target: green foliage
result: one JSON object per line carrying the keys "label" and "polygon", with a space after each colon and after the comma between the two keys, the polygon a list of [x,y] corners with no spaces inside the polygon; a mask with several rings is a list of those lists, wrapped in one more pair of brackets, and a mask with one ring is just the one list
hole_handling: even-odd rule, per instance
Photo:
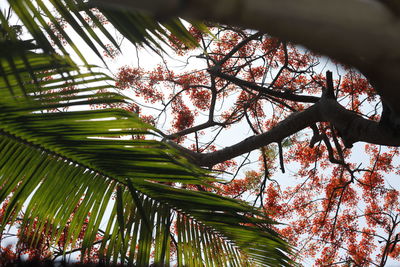
{"label": "green foliage", "polygon": [[[99,47],[108,52],[107,43],[111,43],[116,47],[120,47],[110,32],[102,23],[102,16],[112,23],[113,27],[117,30],[133,43],[153,47],[161,48],[159,41],[163,41],[167,39],[174,41],[170,36],[169,32],[173,33],[184,43],[189,46],[193,46],[197,45],[195,38],[191,35],[178,18],[172,18],[160,23],[154,18],[148,15],[144,15],[138,12],[110,9],[99,7],[102,13],[98,17],[97,9],[92,8],[86,1],[80,0],[65,1],[61,0],[51,0],[47,2],[40,0],[31,1],[29,0],[9,0],[8,2],[13,10],[17,15],[39,46],[46,52],[54,53],[58,50],[65,56],[70,56],[64,45],[63,40],[86,65],[90,65],[75,41],[78,36],[102,60],[102,56]],[[194,22],[197,28],[204,31],[206,28],[203,24]],[[88,22],[87,17],[99,31],[97,34]],[[65,25],[69,25],[69,31],[65,30]]]}
{"label": "green foliage", "polygon": [[[35,232],[30,241],[34,245],[43,233],[52,236],[54,242],[59,242],[64,233],[65,247],[76,242],[82,229],[86,228],[82,245],[82,256],[90,250],[100,229],[103,235],[100,247],[100,254],[106,262],[119,261],[145,267],[153,260],[157,266],[169,266],[171,246],[176,246],[179,266],[240,266],[256,263],[273,266],[293,264],[287,255],[291,249],[271,227],[274,223],[259,212],[246,204],[207,192],[176,188],[170,184],[188,184],[205,186],[212,179],[206,172],[192,165],[175,150],[157,139],[159,135],[156,129],[140,120],[135,114],[121,109],[88,110],[88,106],[129,102],[130,100],[112,91],[112,79],[90,66],[70,36],[58,25],[59,32],[89,69],[78,67],[71,59],[44,19],[43,14],[54,23],[58,23],[46,5],[41,1],[10,0],[9,4],[33,37],[35,42],[20,41],[4,16],[0,15],[2,29],[6,29],[9,38],[0,40],[0,196],[0,202],[10,198],[1,226],[3,230],[7,223],[15,221],[19,213],[24,210],[21,229]],[[100,38],[90,29],[80,13],[91,13],[82,1],[66,1],[50,0],[52,4],[79,36],[100,56],[95,44],[103,46]],[[155,40],[145,34],[147,28],[158,39],[167,33],[162,30],[159,36],[152,30],[159,30],[159,24],[151,18],[136,14],[127,14],[118,21],[118,15],[105,12],[115,25],[133,23],[137,29],[131,41]],[[178,19],[168,29],[176,33],[185,29]],[[55,54],[52,41],[64,56]],[[112,40],[106,29],[98,25],[103,33]],[[143,140],[130,137],[139,135],[150,137]],[[177,228],[175,233],[171,232],[174,222]],[[47,39],[45,32],[50,36],[51,41]],[[100,227],[106,221],[106,228]]]}

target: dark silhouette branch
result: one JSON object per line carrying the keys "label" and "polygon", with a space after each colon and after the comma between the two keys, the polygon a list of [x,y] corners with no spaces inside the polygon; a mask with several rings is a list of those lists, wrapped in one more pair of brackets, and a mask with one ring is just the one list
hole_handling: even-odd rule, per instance
{"label": "dark silhouette branch", "polygon": [[[198,154],[185,148],[180,147],[180,151],[184,152],[189,158],[193,159],[199,165],[209,167],[241,155],[259,148],[281,140],[301,130],[306,128],[311,124],[321,119],[318,110],[319,105],[317,104],[301,112],[294,113],[292,114],[269,131],[261,134],[252,136],[234,145],[214,152]],[[173,145],[176,147],[179,145]]]}
{"label": "dark silhouette branch", "polygon": [[284,161],[283,154],[283,150],[281,141],[279,142],[278,143],[279,154],[280,166],[282,173],[285,173]]}
{"label": "dark silhouette branch", "polygon": [[[260,134],[249,137],[238,143],[214,152],[206,153],[197,153],[182,147],[174,143],[168,142],[182,152],[193,162],[201,166],[210,167],[214,165],[236,157],[272,143],[280,141],[318,122],[329,122],[342,133],[342,138],[347,145],[359,142],[391,146],[400,146],[400,136],[395,134],[390,128],[382,127],[378,122],[366,119],[357,114],[342,107],[336,100],[323,98],[317,103],[302,111],[293,113],[274,127],[268,131]],[[331,160],[336,161],[332,156]],[[340,160],[336,163],[342,163]]]}
{"label": "dark silhouette branch", "polygon": [[289,91],[282,92],[274,90],[261,86],[260,86],[253,82],[249,82],[238,78],[213,69],[208,69],[211,74],[224,79],[233,83],[239,86],[243,86],[261,93],[266,96],[271,96],[287,100],[299,102],[310,103],[314,103],[318,102],[320,98],[314,96],[300,95],[296,95]]}
{"label": "dark silhouette branch", "polygon": [[220,60],[217,63],[217,65],[221,66],[228,60],[237,52],[243,47],[251,41],[263,36],[263,33],[259,32],[256,33],[244,39],[239,43],[228,53]]}

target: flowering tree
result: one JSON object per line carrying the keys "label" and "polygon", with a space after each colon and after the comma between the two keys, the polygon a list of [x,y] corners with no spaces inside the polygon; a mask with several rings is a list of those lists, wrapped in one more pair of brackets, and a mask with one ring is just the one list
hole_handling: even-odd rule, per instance
{"label": "flowering tree", "polygon": [[[105,193],[118,192],[115,204],[115,230],[102,240],[114,249],[134,235],[136,240],[137,229],[130,232],[133,224],[129,211],[135,209],[136,222],[140,224],[141,246],[130,245],[138,263],[146,265],[152,252],[147,241],[153,238],[145,230],[149,220],[163,222],[151,232],[163,249],[154,250],[156,262],[165,262],[165,250],[174,247],[177,251],[178,265],[183,263],[197,265],[199,258],[192,259],[192,255],[211,257],[211,264],[225,261],[211,256],[221,249],[219,235],[212,236],[216,246],[208,250],[195,238],[206,229],[196,219],[219,229],[244,249],[248,249],[249,233],[236,235],[229,222],[231,211],[218,209],[223,206],[228,207],[228,202],[209,197],[210,192],[237,198],[248,198],[263,209],[265,214],[288,224],[274,229],[289,239],[300,250],[291,258],[316,257],[316,265],[385,265],[389,257],[398,258],[398,191],[385,181],[384,175],[398,171],[395,160],[398,150],[379,146],[395,146],[399,145],[397,93],[392,90],[397,80],[397,54],[383,55],[382,51],[391,51],[398,43],[395,5],[389,4],[372,4],[365,1],[336,1],[328,4],[309,0],[310,8],[301,1],[236,1],[234,6],[222,0],[213,2],[215,8],[211,11],[201,0],[174,7],[175,1],[122,1],[118,3],[149,10],[161,18],[179,14],[188,18],[209,19],[266,31],[284,39],[277,39],[260,32],[210,24],[213,35],[204,34],[205,29],[198,24],[187,33],[178,20],[164,24],[165,28],[142,16],[115,9],[100,9],[128,39],[148,42],[172,32],[168,40],[179,56],[195,57],[202,62],[202,69],[185,72],[172,71],[166,64],[152,70],[123,66],[117,76],[117,87],[128,92],[132,90],[147,103],[161,105],[163,114],[172,114],[171,127],[158,133],[164,142],[152,143],[154,149],[162,147],[171,155],[179,157],[167,148],[174,147],[192,163],[222,173],[233,173],[231,181],[186,182],[184,178],[170,180],[145,164],[146,172],[139,174],[154,181],[145,185],[136,181],[133,188],[130,182],[139,175],[128,171],[138,167],[123,160],[123,168],[112,168],[103,158],[103,151],[82,138],[79,149],[69,147],[76,135],[90,137],[94,132],[83,126],[84,132],[62,132],[62,136],[69,142],[65,147],[54,147],[55,139],[41,139],[41,146],[60,157],[59,166],[68,168],[77,161],[95,172],[117,180],[100,189]],[[114,51],[97,39],[89,22],[78,13],[84,10],[97,27],[112,41],[101,21],[80,1],[65,1],[75,17],[67,15],[61,5],[56,5],[63,17],[96,53],[91,37],[112,57]],[[86,65],[85,58],[63,28],[64,21],[57,21],[47,9],[46,14],[53,23],[49,26],[38,20],[54,43],[47,42],[34,23],[25,23],[44,51],[53,51],[52,46],[58,47],[63,55],[69,55],[63,46],[68,44]],[[94,95],[87,104],[122,107],[140,114],[149,123],[159,126],[160,114],[146,114],[138,104],[122,105],[117,101],[97,100]],[[219,149],[219,136],[236,126],[249,128],[250,136]],[[288,188],[279,180],[274,179],[274,173],[290,168],[295,164],[300,183]],[[124,121],[137,122],[125,112],[114,128],[101,122],[92,123],[96,129],[104,129],[111,137],[127,134],[114,129],[125,129]],[[258,226],[257,217],[246,216],[248,209],[235,207],[235,231],[244,226]],[[351,153],[353,144],[359,141],[369,143],[364,150],[371,159],[368,165],[360,165]],[[132,156],[129,146],[134,143],[142,149],[149,149],[141,140],[150,132],[141,130],[143,125],[139,123],[124,151]],[[338,59],[347,66],[328,61],[328,73],[320,62],[326,59],[284,40],[291,40]],[[161,242],[175,236],[165,230],[161,236],[157,230],[171,227],[169,212],[171,205],[175,216],[177,243]],[[48,213],[35,211],[43,202],[37,194],[29,210],[32,216],[57,214],[57,208]],[[89,219],[90,234],[85,234],[84,250],[93,244],[97,222]],[[254,158],[247,155],[256,150],[260,165],[242,174],[238,171]],[[290,261],[269,260],[271,250],[278,255],[280,250],[268,247],[262,263],[286,264]],[[36,112],[65,106],[65,99],[55,104],[49,100],[42,109],[32,109]],[[214,215],[223,221],[223,226],[204,213],[212,202]],[[38,124],[47,136],[56,136],[55,128]],[[15,6],[24,22],[30,22],[25,10],[15,2]],[[121,142],[114,148],[111,158],[121,157]],[[64,116],[69,126],[78,131],[73,117]],[[30,13],[41,19],[41,14],[24,1]],[[29,132],[28,142],[37,142],[36,132]],[[143,215],[141,205],[153,210],[148,217]],[[20,198],[13,197],[13,207],[21,207]],[[126,247],[122,245],[114,258],[124,254]],[[191,50],[191,44],[201,44],[201,50]],[[76,101],[82,96],[63,92]],[[24,186],[18,188],[18,194],[26,196]],[[59,93],[47,91],[46,100]],[[125,223],[131,223],[127,232],[117,229],[125,229]],[[86,121],[100,118],[87,115]],[[62,216],[58,221],[66,222],[69,218]],[[361,70],[369,80],[351,67]],[[337,16],[332,16],[332,10],[339,10]],[[50,34],[54,29],[59,34],[55,37]],[[271,228],[262,226],[263,231],[270,232]],[[97,135],[103,137],[104,131],[98,130]],[[43,114],[42,119],[49,120],[49,115]],[[203,200],[185,206],[198,198]],[[85,203],[92,203],[89,197],[84,199]],[[12,218],[10,208],[5,215]],[[310,26],[318,25],[315,33]],[[120,118],[115,112],[107,114]],[[140,22],[127,26],[126,22]],[[13,108],[19,112],[30,110]],[[64,159],[71,164],[64,167]],[[190,250],[197,245],[197,253]],[[225,247],[225,253],[234,249]],[[252,252],[265,249],[257,247]]]}
{"label": "flowering tree", "polygon": [[[71,221],[79,207],[79,204],[72,213],[71,218],[67,223],[67,227],[63,229],[54,229],[50,222],[46,223],[43,228],[37,218],[31,226],[24,225],[23,220],[24,213],[19,214],[15,221],[7,223],[8,230],[1,234],[0,259],[1,265],[14,265],[22,262],[21,260],[33,263],[45,262],[50,263],[55,261],[70,262],[74,262],[80,259],[80,263],[93,263],[99,261],[99,245],[103,237],[104,232],[97,233],[94,241],[90,249],[90,253],[84,254],[82,258],[80,254],[82,249],[84,238],[89,220],[90,214],[84,220],[84,225],[80,230],[76,239],[70,237],[68,233],[71,231],[70,227]],[[0,219],[3,220],[9,204],[10,198],[8,198],[2,204],[0,211]],[[58,241],[54,243],[53,235],[59,235],[60,237]],[[39,230],[39,239],[37,236]]]}
{"label": "flowering tree", "polygon": [[[133,91],[145,106],[157,104],[162,109],[151,116],[140,105],[135,107],[144,119],[158,126],[163,123],[163,117],[172,117],[163,135],[165,140],[177,148],[194,163],[213,170],[230,179],[213,184],[216,188],[207,190],[235,198],[250,199],[265,210],[268,215],[288,225],[276,228],[298,248],[297,260],[313,258],[318,266],[337,264],[363,266],[384,266],[389,258],[400,260],[399,232],[400,214],[398,189],[385,176],[399,174],[398,158],[399,149],[385,145],[398,145],[398,131],[387,122],[387,108],[367,79],[355,69],[324,58],[306,49],[256,31],[210,24],[211,34],[204,34],[193,28],[189,29],[201,45],[199,49],[191,49],[182,43],[171,43],[176,55],[172,56],[187,62],[187,67],[182,71],[170,68],[167,60],[151,71],[139,67],[124,66],[119,69],[116,86],[127,93]],[[289,187],[282,177],[274,178],[276,173],[285,171],[288,167],[296,174],[285,176],[285,180],[294,179]],[[241,140],[230,138],[246,127],[248,134]],[[257,158],[259,163],[250,169],[246,165]],[[356,146],[354,152],[353,143],[363,140],[365,144]],[[239,169],[248,169],[243,174]],[[358,156],[361,150],[364,157]]]}

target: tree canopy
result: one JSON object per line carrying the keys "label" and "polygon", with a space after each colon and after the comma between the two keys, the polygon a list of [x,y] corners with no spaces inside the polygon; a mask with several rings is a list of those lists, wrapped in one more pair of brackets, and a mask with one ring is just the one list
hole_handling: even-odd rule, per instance
{"label": "tree canopy", "polygon": [[[300,250],[294,257],[298,260],[313,259],[318,266],[342,262],[364,266],[373,265],[384,265],[388,258],[397,258],[398,192],[396,180],[390,177],[399,170],[397,159],[398,150],[395,146],[386,148],[373,145],[355,145],[346,138],[347,130],[357,126],[358,120],[375,125],[377,129],[388,126],[382,124],[379,96],[365,77],[353,69],[322,57],[308,50],[262,33],[234,27],[209,24],[212,34],[202,34],[192,27],[191,32],[199,39],[201,49],[191,49],[182,44],[176,46],[177,54],[173,57],[182,57],[187,60],[182,71],[171,68],[173,61],[169,64],[166,56],[165,63],[151,70],[146,70],[133,66],[122,66],[117,75],[118,81],[116,85],[124,91],[132,91],[143,100],[144,106],[135,106],[142,118],[156,124],[163,121],[165,112],[173,118],[163,132],[164,138],[196,164],[221,172],[229,180],[223,184],[216,184],[218,193],[231,197],[248,199],[250,193],[254,205],[260,205],[270,216],[288,225],[277,227],[278,231],[289,238]],[[162,109],[149,118],[145,106],[156,102]],[[365,129],[358,129],[353,133],[360,138],[366,133]],[[388,139],[397,138],[395,130],[391,130]],[[249,165],[257,158],[260,163]]]}
{"label": "tree canopy", "polygon": [[135,1],[119,0],[110,5],[108,1],[98,0],[92,0],[93,5],[99,5],[130,8],[134,10],[144,10],[158,17],[165,18],[179,16],[183,18],[212,21],[261,31],[283,39],[304,45],[313,50],[338,60],[342,63],[356,68],[366,76],[393,111],[391,122],[395,128],[400,112],[398,105],[399,96],[394,88],[396,88],[399,68],[398,59],[400,41],[398,19],[398,4],[393,1],[381,1],[343,0],[328,2],[323,2],[316,0],[286,0],[280,1],[248,0],[240,0],[233,3],[229,0],[207,1]]}
{"label": "tree canopy", "polygon": [[[151,262],[169,265],[169,250],[177,250],[177,265],[243,265],[245,261],[267,265],[289,265],[308,257],[314,259],[316,265],[384,266],[390,258],[399,259],[399,190],[385,177],[398,172],[399,120],[400,113],[397,92],[399,40],[398,7],[393,1],[364,1],[354,0],[327,2],[310,0],[192,1],[51,1],[54,13],[42,1],[8,1],[35,41],[23,42],[14,36],[6,17],[2,16],[2,26],[8,34],[2,44],[8,51],[2,58],[4,98],[3,149],[2,200],[8,199],[3,223],[16,220],[23,203],[34,192],[23,218],[22,226],[37,233],[45,230],[57,243],[64,228],[75,242],[84,227],[82,248],[85,252],[96,242],[101,243],[99,256],[120,259],[129,254],[127,261],[144,266]],[[89,86],[90,82],[111,81],[105,74],[95,73],[69,32],[73,31],[102,59],[101,48],[109,56],[113,56],[111,47],[120,48],[104,22],[109,22],[129,41],[142,43],[162,53],[167,44],[177,53],[169,56],[201,61],[202,66],[188,71],[171,70],[167,62],[152,70],[123,65],[116,76],[115,86]],[[157,115],[150,117],[136,104],[120,94],[133,92],[145,102],[162,106],[162,113],[172,115],[171,126],[158,131]],[[234,129],[235,125],[248,127],[250,135],[218,149],[219,134]],[[274,176],[279,170],[284,173],[295,165],[297,182],[290,188]],[[114,209],[105,232],[98,236],[99,224],[109,202],[114,204]],[[251,151],[258,151],[260,165],[243,174],[239,172],[248,162]],[[72,62],[65,43],[90,71],[84,72]],[[208,172],[231,174],[232,181],[216,180]],[[72,111],[74,106],[93,105],[102,109],[88,111]],[[256,210],[238,199],[250,196]],[[65,201],[77,185],[80,189],[73,200]],[[9,164],[19,157],[30,161],[25,164]],[[361,149],[368,162],[354,156]],[[178,16],[190,21],[193,26],[185,26]],[[269,217],[287,224],[276,226]],[[281,240],[286,238],[295,250]],[[162,141],[151,141],[150,134]],[[65,185],[73,176],[76,182]],[[356,142],[368,143],[361,148]],[[226,257],[214,252],[222,250]],[[148,123],[142,122],[132,111]]]}

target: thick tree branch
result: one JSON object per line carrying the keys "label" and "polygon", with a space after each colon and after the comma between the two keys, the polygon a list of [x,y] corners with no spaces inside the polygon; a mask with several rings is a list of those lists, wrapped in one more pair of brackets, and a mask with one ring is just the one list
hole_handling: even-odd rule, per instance
{"label": "thick tree branch", "polygon": [[321,116],[319,112],[319,105],[317,104],[305,110],[305,111],[294,113],[270,130],[264,133],[250,137],[236,144],[214,152],[200,154],[190,151],[190,157],[196,159],[195,161],[198,165],[209,167],[221,162],[231,159],[235,157],[254,150],[264,146],[266,146],[274,142],[279,142],[285,138],[299,131],[320,120]]}
{"label": "thick tree branch", "polygon": [[339,104],[335,99],[324,99],[303,111],[294,113],[279,123],[272,129],[264,133],[250,137],[238,143],[214,152],[206,153],[197,153],[170,142],[168,142],[185,154],[192,162],[202,166],[210,167],[214,165],[236,157],[272,143],[280,141],[318,122],[329,122],[342,133],[342,137],[348,145],[359,141],[368,143],[392,146],[400,146],[400,136],[395,134],[392,129],[382,126],[377,122],[366,119],[351,111],[347,110]]}
{"label": "thick tree branch", "polygon": [[369,143],[390,146],[400,146],[400,135],[396,134],[391,128],[380,125],[378,122],[366,119],[355,113],[346,109],[333,99],[321,99],[320,111],[324,120],[332,123],[335,128],[339,130],[346,144],[352,144],[359,141]]}

